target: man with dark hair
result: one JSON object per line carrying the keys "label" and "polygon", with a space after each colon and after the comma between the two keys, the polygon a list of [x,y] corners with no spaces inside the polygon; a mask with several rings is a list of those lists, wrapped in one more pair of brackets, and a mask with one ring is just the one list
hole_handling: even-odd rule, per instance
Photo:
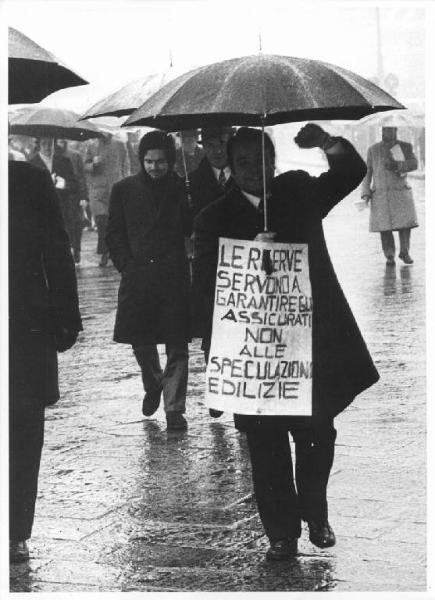
{"label": "man with dark hair", "polygon": [[199,164],[198,168],[190,173],[190,192],[192,203],[192,208],[195,215],[203,208],[221,196],[233,186],[234,182],[231,176],[231,170],[228,164],[227,153],[227,144],[234,132],[233,127],[216,127],[214,128],[203,128],[201,131],[201,141],[205,155]]}
{"label": "man with dark hair", "polygon": [[[360,183],[366,172],[365,164],[349,142],[341,138],[332,138],[317,125],[309,124],[302,128],[294,141],[302,148],[321,147],[325,152],[330,166],[329,170],[315,178],[303,171],[290,171],[274,178],[274,149],[270,138],[265,134],[265,172],[269,226],[276,242],[303,243],[308,245],[308,259],[313,302],[312,354],[313,368],[312,417],[264,416],[235,414],[235,427],[246,434],[251,461],[254,489],[260,517],[270,542],[267,558],[280,561],[297,554],[297,540],[301,534],[301,520],[307,520],[311,542],[322,548],[334,545],[335,535],[328,521],[327,484],[334,457],[335,432],[333,418],[354,400],[355,396],[378,380],[378,375],[334,272],[323,235],[322,220],[334,206]],[[270,238],[271,233],[263,234],[263,180],[262,131],[242,127],[228,145],[229,161],[237,187],[204,209],[195,219],[194,289],[208,308],[208,322],[203,341],[206,350],[210,347],[219,237],[249,240]],[[295,442],[295,481],[293,480],[292,461],[288,434],[289,430]]]}
{"label": "man with dark hair", "polygon": [[[185,196],[183,181],[174,173],[175,149],[172,137],[160,131],[152,131],[142,138],[139,147],[140,172],[115,184],[112,189],[106,239],[111,258],[115,266],[122,273],[114,335],[114,341],[131,344],[141,370],[145,394],[142,411],[146,417],[154,414],[160,403],[162,391],[168,430],[183,430],[188,427],[184,417],[188,374],[188,343],[190,334],[189,301],[190,275],[183,237],[191,234],[191,215]],[[156,344],[166,344],[167,363],[163,372],[160,365]]]}

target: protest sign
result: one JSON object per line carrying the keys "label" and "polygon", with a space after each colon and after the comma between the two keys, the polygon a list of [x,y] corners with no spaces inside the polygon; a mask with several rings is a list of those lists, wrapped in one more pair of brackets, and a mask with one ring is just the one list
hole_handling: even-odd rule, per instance
{"label": "protest sign", "polygon": [[217,270],[211,346],[206,375],[206,404],[210,408],[241,414],[274,415],[311,415],[312,401],[312,303],[307,244],[296,244],[249,241],[220,238]]}

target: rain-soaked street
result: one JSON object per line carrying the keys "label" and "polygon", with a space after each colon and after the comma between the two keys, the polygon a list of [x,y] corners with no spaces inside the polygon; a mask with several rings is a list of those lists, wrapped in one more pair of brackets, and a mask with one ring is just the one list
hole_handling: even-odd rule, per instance
{"label": "rain-soaked street", "polygon": [[425,523],[425,353],[424,179],[411,178],[421,226],[412,233],[411,252],[415,265],[385,267],[378,234],[368,234],[368,212],[357,212],[353,205],[358,193],[345,200],[324,222],[329,248],[340,281],[381,374],[381,381],[363,394],[335,421],[338,432],[335,461],[329,487],[330,521],[337,535],[337,546],[321,551],[310,543],[304,528],[297,558],[274,565],[263,560],[268,545],[256,513],[244,436],[235,431],[230,414],[213,421],[203,403],[204,363],[197,339],[191,346],[187,415],[189,432],[167,434],[163,408],[147,420],[141,414],[142,387],[138,368],[129,346],[111,342],[119,277],[112,266],[102,270],[95,254],[96,232],[84,232],[84,257],[78,272],[84,329],[75,347],[60,357],[61,401],[47,410],[46,439],[43,454],[30,563],[11,568],[11,591],[53,592],[102,591],[422,591],[426,590]]}

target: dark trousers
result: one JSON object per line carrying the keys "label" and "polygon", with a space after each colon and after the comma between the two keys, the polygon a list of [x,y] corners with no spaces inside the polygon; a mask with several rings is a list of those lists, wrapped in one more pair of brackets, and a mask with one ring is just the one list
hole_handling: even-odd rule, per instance
{"label": "dark trousers", "polygon": [[166,343],[166,349],[167,361],[165,369],[163,371],[160,365],[159,355],[155,344],[149,344],[133,345],[133,351],[137,361],[141,369],[143,385],[145,392],[154,390],[163,387],[163,392],[164,408],[166,413],[173,412],[185,413],[185,408],[188,378],[188,346],[187,342],[180,342],[178,343]]}
{"label": "dark trousers", "polygon": [[95,223],[97,227],[98,242],[97,243],[97,254],[108,254],[108,250],[105,239],[106,232],[108,221],[108,215],[97,215],[93,218],[95,218]]}
{"label": "dark trousers", "polygon": [[10,539],[18,541],[30,539],[33,524],[37,491],[40,462],[44,438],[44,407],[40,405],[33,405],[29,403],[28,407],[15,408],[11,406],[9,420],[10,427],[9,442],[9,491]]}
{"label": "dark trousers", "polygon": [[71,199],[67,197],[64,197],[59,200],[59,204],[61,211],[64,223],[68,236],[68,237],[72,246],[74,235],[74,215],[73,204]]}
{"label": "dark trousers", "polygon": [[334,458],[334,448],[336,432],[331,421],[308,428],[295,428],[291,430],[295,445],[296,464],[294,478],[289,436],[286,430],[257,427],[247,431],[247,439],[251,462],[254,490],[260,517],[267,536],[272,542],[287,537],[299,538],[301,533],[301,519],[323,520],[328,517],[327,498],[327,485]]}
{"label": "dark trousers", "polygon": [[71,230],[71,243],[74,255],[74,257],[78,257],[80,255],[81,247],[81,243],[83,227],[83,220],[82,211],[78,200],[73,200],[73,210]]}
{"label": "dark trousers", "polygon": [[35,509],[40,461],[44,438],[44,406],[55,403],[59,397],[58,382],[57,354],[54,335],[42,332],[21,331],[18,327],[11,325],[9,339],[9,463],[10,539],[18,541],[29,539],[31,535]]}
{"label": "dark trousers", "polygon": [[[395,257],[395,242],[394,238],[393,231],[384,231],[380,232],[382,247],[384,254],[386,258]],[[405,255],[408,254],[410,247],[410,241],[411,229],[409,228],[398,230],[399,236],[400,249],[400,253]]]}

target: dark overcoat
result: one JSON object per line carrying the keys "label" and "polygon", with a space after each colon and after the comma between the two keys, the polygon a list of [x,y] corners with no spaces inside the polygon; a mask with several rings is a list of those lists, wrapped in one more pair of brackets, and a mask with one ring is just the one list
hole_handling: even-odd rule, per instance
{"label": "dark overcoat", "polygon": [[219,184],[208,160],[205,156],[199,164],[198,168],[190,173],[189,177],[190,183],[190,192],[192,203],[192,208],[194,216],[200,212],[204,208],[235,186],[234,179],[230,176],[225,185],[225,191]]}
{"label": "dark overcoat", "polygon": [[[334,206],[360,183],[366,171],[364,162],[348,142],[340,138],[346,150],[342,154],[328,155],[330,170],[315,178],[303,171],[288,171],[275,179],[269,204],[270,231],[276,232],[275,242],[307,243],[313,302],[312,352],[313,362],[313,417],[317,420],[328,419],[338,414],[362,391],[377,381],[378,374],[335,274],[324,239],[322,220]],[[210,344],[215,281],[218,257],[218,237],[253,240],[263,229],[263,216],[239,190],[234,189],[202,211],[196,218],[194,228],[195,234],[194,289],[208,308],[208,326],[204,333],[205,346]],[[311,420],[306,417],[284,417],[235,415],[236,427],[242,430],[256,426],[292,427]]]}
{"label": "dark overcoat", "polygon": [[192,226],[190,210],[186,200],[183,182],[175,173],[169,173],[163,180],[152,181],[143,170],[115,184],[112,189],[106,240],[113,263],[122,275],[119,291],[114,336],[114,341],[131,344],[188,341],[190,334],[189,296],[190,288],[190,273],[184,243],[184,236],[190,235]]}
{"label": "dark overcoat", "polygon": [[77,331],[82,329],[78,300],[76,276],[68,238],[59,208],[57,195],[48,172],[24,162],[9,162],[9,299],[11,400],[19,402],[22,396],[40,398],[44,404],[52,404],[58,399],[57,378],[57,359],[54,336],[59,327]]}

